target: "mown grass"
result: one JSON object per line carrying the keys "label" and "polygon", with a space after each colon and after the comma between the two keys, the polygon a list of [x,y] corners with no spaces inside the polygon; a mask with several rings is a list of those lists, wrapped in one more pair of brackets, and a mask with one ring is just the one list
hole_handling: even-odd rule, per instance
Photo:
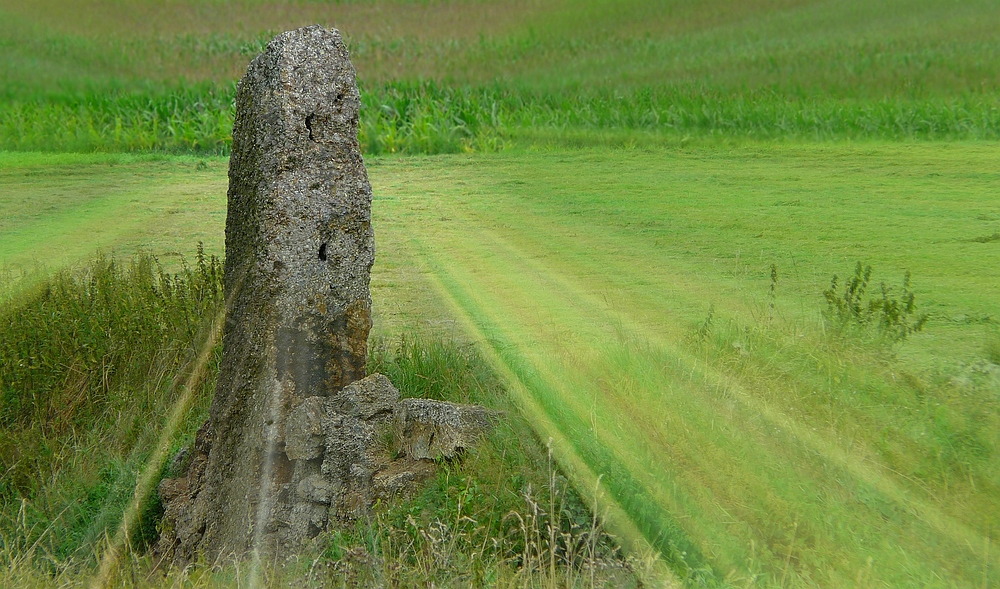
{"label": "mown grass", "polygon": [[[984,550],[997,514],[996,426],[1000,371],[990,350],[996,348],[998,242],[976,239],[994,233],[1000,212],[990,198],[997,186],[995,145],[980,143],[850,145],[749,143],[733,146],[638,147],[372,159],[373,222],[380,247],[372,279],[378,333],[393,337],[408,328],[474,341],[527,420],[552,446],[555,457],[586,500],[599,479],[605,506],[627,512],[626,524],[613,527],[631,545],[653,544],[691,584],[838,586],[863,578],[896,586],[939,577],[960,586],[992,579],[995,553]],[[869,284],[887,283],[898,297],[907,269],[917,314],[931,313],[924,328],[896,344],[849,329],[838,337],[822,317],[832,276],[850,277],[859,260],[874,267]],[[412,394],[435,395],[452,380],[477,391],[457,350],[438,352],[422,337],[419,346],[388,344],[379,354],[408,357],[406,371],[382,367]],[[160,169],[195,168],[190,158],[164,158],[111,167],[99,156],[23,156],[35,175],[103,174],[81,186],[81,195],[101,193],[121,179],[155,177]],[[171,189],[194,196],[220,185],[222,166],[170,179]],[[123,224],[136,214],[151,243],[172,243],[172,228],[136,208],[117,214]],[[11,213],[37,202],[65,211],[73,202],[8,200]],[[210,207],[201,218],[205,227],[222,227]],[[367,575],[393,560],[365,560]],[[56,230],[39,230],[39,238],[53,240]],[[164,191],[162,182],[149,182],[148,192]],[[356,533],[349,547],[367,546]]]}
{"label": "mown grass", "polygon": [[[165,268],[174,273],[180,269],[182,259],[190,255],[190,243],[203,242],[208,255],[222,256],[223,251],[226,192],[226,161],[218,158],[172,157],[153,154],[75,154],[6,152],[0,155],[0,206],[4,211],[0,219],[0,268],[6,279],[0,287],[0,298],[4,298],[9,287],[33,283],[49,273],[89,261],[95,251],[120,254],[126,259],[135,251],[145,249],[156,254]],[[155,238],[149,231],[156,226]]]}
{"label": "mown grass", "polygon": [[[998,310],[990,294],[999,252],[969,237],[990,231],[993,146],[975,157],[973,143],[953,162],[945,150],[932,146],[746,146],[733,150],[603,150],[413,161],[389,160],[381,165],[406,175],[386,184],[376,204],[396,211],[388,216],[409,219],[411,250],[444,298],[494,362],[536,428],[557,440],[562,463],[582,463],[578,479],[604,474],[605,489],[682,579],[698,585],[845,586],[858,581],[896,585],[967,586],[991,579],[998,555],[988,550],[1000,498],[996,465],[1000,373],[987,355]],[[840,318],[822,319],[829,302],[823,296],[834,274],[850,277],[859,257],[876,268],[869,283],[895,285],[884,301],[875,287],[877,309],[905,309],[911,293],[916,314],[932,313],[924,328],[895,343],[871,325],[840,329]],[[899,286],[909,268],[908,291]]]}
{"label": "mown grass", "polygon": [[[209,574],[175,571],[157,573],[144,551],[156,540],[160,507],[154,483],[164,472],[170,453],[156,458],[153,448],[164,443],[175,450],[190,440],[207,413],[221,347],[209,338],[209,328],[222,308],[221,264],[199,253],[194,266],[178,274],[166,274],[147,253],[124,263],[103,256],[81,270],[61,273],[4,304],[0,326],[0,414],[5,435],[0,445],[0,578],[2,586],[85,586],[92,580],[129,587],[226,585],[242,574],[236,569]],[[310,567],[267,568],[267,587],[284,580],[324,587],[445,585],[529,587],[542,579],[562,583],[586,579],[600,586],[635,586],[640,563],[625,558],[580,495],[562,475],[523,419],[519,418],[495,372],[471,346],[410,336],[394,341],[382,339],[373,342],[369,370],[387,373],[405,395],[484,404],[506,414],[488,439],[458,462],[442,464],[440,474],[413,498],[377,507],[375,518],[320,538],[310,550]],[[113,541],[133,500],[140,508],[122,533],[124,548]],[[113,551],[119,555],[116,566],[95,568]],[[208,353],[205,374],[196,374],[195,359]],[[151,469],[154,484],[144,489],[136,482]],[[173,412],[181,416],[177,424],[169,424]]]}

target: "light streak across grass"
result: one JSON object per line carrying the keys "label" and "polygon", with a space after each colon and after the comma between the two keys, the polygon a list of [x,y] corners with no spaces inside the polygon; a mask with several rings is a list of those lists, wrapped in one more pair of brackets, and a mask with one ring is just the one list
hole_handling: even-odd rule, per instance
{"label": "light streak across grass", "polygon": [[182,392],[172,406],[166,423],[160,435],[153,452],[139,476],[132,499],[127,506],[122,516],[121,521],[113,537],[109,538],[104,550],[100,556],[98,571],[87,586],[96,589],[106,587],[117,571],[123,551],[135,529],[142,507],[157,481],[157,477],[161,474],[176,432],[191,406],[193,392],[204,377],[206,369],[222,329],[225,312],[224,307],[212,321],[209,332],[198,353],[188,370],[188,375],[182,386]]}
{"label": "light streak across grass", "polygon": [[[498,367],[543,441],[552,438],[553,451],[586,499],[598,485],[619,535],[662,554],[676,576],[735,584],[844,586],[858,584],[980,586],[1000,570],[990,539],[1000,525],[998,398],[989,384],[963,385],[962,367],[974,366],[993,325],[952,321],[952,316],[996,316],[1000,255],[995,243],[973,239],[993,233],[1000,213],[992,196],[1000,188],[995,145],[950,143],[937,145],[750,145],[683,150],[584,150],[376,160],[371,167],[380,260],[373,272],[375,306],[402,305],[400,317],[436,319],[452,313]],[[935,313],[926,331],[889,354],[856,342],[837,343],[822,335],[818,316],[830,275],[847,271],[861,258],[890,278],[912,269],[919,308]],[[1,204],[15,216],[29,205],[61,206],[47,188],[76,183],[87,193],[115,180],[103,160],[84,168],[50,167],[23,202],[12,195]],[[200,203],[221,184],[221,167],[212,175],[198,171],[193,160],[167,159],[165,186]],[[219,211],[173,225],[128,206],[116,210],[158,222],[147,230],[153,244],[175,244],[178,227],[213,227]],[[97,246],[93,235],[63,251],[39,223],[30,236],[57,265]],[[135,162],[117,169],[127,175],[157,174],[159,162]],[[779,276],[774,300],[767,299],[767,267],[777,263]],[[9,180],[45,166],[21,162],[8,170]],[[717,309],[710,330],[697,335],[710,302]],[[422,291],[419,267],[433,285]]]}

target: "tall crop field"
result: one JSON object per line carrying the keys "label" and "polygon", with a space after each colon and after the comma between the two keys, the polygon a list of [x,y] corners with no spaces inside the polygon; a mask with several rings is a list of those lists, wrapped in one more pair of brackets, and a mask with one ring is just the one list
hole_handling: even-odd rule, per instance
{"label": "tall crop field", "polygon": [[233,83],[277,30],[315,21],[343,29],[363,86],[363,145],[367,152],[439,153],[496,150],[508,145],[577,141],[580,132],[633,131],[674,139],[703,136],[822,139],[996,139],[1000,133],[998,93],[1000,86],[1000,46],[993,32],[1000,27],[1000,11],[992,1],[949,3],[907,0],[880,3],[764,2],[751,4],[718,0],[705,4],[635,1],[621,3],[581,2],[328,3],[270,2],[175,3],[146,2],[112,8],[113,3],[77,2],[58,8],[47,2],[0,4],[7,17],[0,30],[7,57],[0,70],[5,83],[0,100],[0,148],[24,150],[226,152],[231,137]]}

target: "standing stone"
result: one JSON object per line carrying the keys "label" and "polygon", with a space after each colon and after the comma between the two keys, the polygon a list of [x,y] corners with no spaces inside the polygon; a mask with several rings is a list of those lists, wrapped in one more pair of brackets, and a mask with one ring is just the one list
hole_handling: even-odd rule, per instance
{"label": "standing stone", "polygon": [[370,220],[371,190],[357,141],[359,98],[354,72],[338,32],[313,26],[281,34],[251,63],[237,90],[226,234],[225,291],[227,306],[222,359],[210,416],[191,447],[177,454],[158,490],[164,506],[160,538],[154,550],[158,562],[185,565],[200,556],[210,563],[242,557],[255,550],[277,560],[296,553],[304,542],[326,529],[367,515],[375,502],[409,492],[434,473],[436,461],[455,459],[490,430],[492,414],[482,407],[422,399],[403,399],[386,376],[365,374],[368,334],[371,327],[370,272],[374,259],[374,240]]}
{"label": "standing stone", "polygon": [[186,520],[172,522],[163,552],[171,561],[187,561],[200,551],[209,561],[243,555],[253,549],[284,551],[319,531],[326,514],[310,514],[316,525],[292,528],[293,477],[304,493],[319,497],[328,492],[320,481],[309,481],[295,470],[319,470],[323,457],[286,452],[285,427],[287,415],[307,398],[328,397],[365,375],[368,336],[371,325],[370,272],[375,256],[370,211],[372,193],[357,140],[360,97],[346,47],[336,30],[312,26],[277,35],[251,64],[238,86],[230,168],[226,233],[225,292],[228,307],[219,377],[208,424],[199,435],[206,439],[199,456],[200,480],[187,485],[175,511],[183,511]]}

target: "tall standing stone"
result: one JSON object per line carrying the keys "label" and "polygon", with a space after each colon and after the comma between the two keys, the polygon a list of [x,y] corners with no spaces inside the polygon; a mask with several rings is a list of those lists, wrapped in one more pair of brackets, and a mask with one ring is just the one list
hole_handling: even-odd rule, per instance
{"label": "tall standing stone", "polygon": [[293,526],[294,483],[319,468],[323,458],[292,460],[286,452],[285,427],[288,414],[307,398],[329,397],[365,375],[368,335],[371,325],[369,279],[374,257],[374,240],[370,217],[371,189],[357,140],[360,98],[348,52],[337,30],[313,26],[279,34],[252,63],[237,89],[226,229],[225,293],[228,305],[220,370],[208,426],[200,433],[182,490],[167,488],[190,500],[171,532],[170,559],[184,561],[200,551],[209,560],[242,555],[255,548],[269,551],[299,542],[318,531],[317,526]]}
{"label": "tall standing stone", "polygon": [[[315,26],[280,34],[250,65],[237,90],[226,234],[225,288],[227,311],[221,365],[209,419],[199,430],[193,445],[177,454],[158,488],[164,507],[160,538],[153,552],[161,563],[187,564],[199,556],[210,562],[244,556],[255,549],[277,560],[296,553],[303,543],[323,530],[365,516],[376,502],[409,492],[433,473],[437,461],[454,459],[491,429],[493,416],[482,407],[422,399],[403,399],[384,375],[365,376],[368,334],[371,326],[369,278],[374,258],[374,241],[370,219],[371,191],[357,141],[359,98],[354,72],[338,32]],[[398,447],[390,452],[387,437]]]}

